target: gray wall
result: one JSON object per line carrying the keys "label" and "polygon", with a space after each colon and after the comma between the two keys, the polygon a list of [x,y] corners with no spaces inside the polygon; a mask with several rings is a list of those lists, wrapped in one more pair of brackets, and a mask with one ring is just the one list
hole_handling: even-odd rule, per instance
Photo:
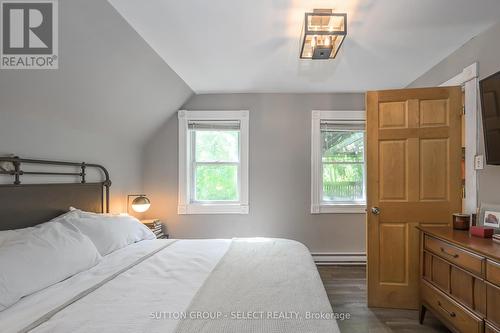
{"label": "gray wall", "polygon": [[178,133],[177,114],[172,115],[155,134],[145,146],[145,189],[154,203],[147,216],[163,218],[167,223],[170,233],[177,238],[217,238],[258,236],[290,238],[303,242],[314,252],[365,252],[365,214],[332,214],[310,215],[310,163],[311,110],[364,110],[364,94],[215,94],[193,96],[182,108],[190,110],[233,110],[250,109],[250,154],[249,195],[250,213],[246,215],[177,215],[178,153]]}
{"label": "gray wall", "polygon": [[100,163],[109,169],[113,180],[111,210],[116,212],[125,211],[126,193],[142,191],[142,153],[143,143],[158,126],[182,105],[192,94],[191,90],[105,0],[59,0],[59,55],[60,61],[58,70],[0,70],[0,154],[13,153],[23,157],[82,161]]}
{"label": "gray wall", "polygon": [[[479,64],[479,75],[481,79],[500,71],[500,44],[499,40],[500,32],[500,22],[471,40],[450,55],[438,64],[409,85],[409,87],[419,87],[436,86],[446,81],[461,72],[464,68],[477,61]],[[500,197],[497,192],[500,187],[500,166],[491,166],[487,165],[484,170],[478,171],[479,189],[479,202],[497,203],[500,204]],[[479,122],[478,127],[479,133],[478,152],[484,155],[484,144],[481,120],[479,116]]]}

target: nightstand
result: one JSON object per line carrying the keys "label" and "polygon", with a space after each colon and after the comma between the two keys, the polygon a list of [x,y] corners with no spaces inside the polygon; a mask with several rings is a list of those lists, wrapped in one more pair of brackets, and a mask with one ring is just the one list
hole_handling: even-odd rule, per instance
{"label": "nightstand", "polygon": [[158,239],[168,239],[169,235],[164,233],[164,227],[160,219],[147,219],[145,220],[141,220],[140,222],[142,223],[150,229],[151,229]]}

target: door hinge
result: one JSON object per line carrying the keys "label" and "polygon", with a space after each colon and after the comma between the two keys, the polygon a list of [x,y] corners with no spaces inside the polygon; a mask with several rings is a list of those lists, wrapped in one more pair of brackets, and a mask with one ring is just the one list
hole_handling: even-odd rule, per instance
{"label": "door hinge", "polygon": [[465,106],[463,106],[462,109],[462,114],[465,115],[466,111]]}

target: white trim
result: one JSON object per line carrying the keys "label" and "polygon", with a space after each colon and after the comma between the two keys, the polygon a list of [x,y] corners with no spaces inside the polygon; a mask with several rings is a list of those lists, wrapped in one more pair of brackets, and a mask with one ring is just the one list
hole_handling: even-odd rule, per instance
{"label": "white trim", "polygon": [[322,204],[321,173],[321,145],[320,143],[321,139],[320,126],[321,120],[343,120],[347,121],[366,120],[365,111],[327,111],[313,110],[311,117],[311,214],[332,213],[365,213],[366,205]]}
{"label": "white trim", "polygon": [[477,137],[478,129],[478,115],[479,111],[478,92],[479,87],[478,82],[478,63],[476,62],[465,68],[459,74],[439,86],[452,86],[460,85],[464,87],[465,97],[465,170],[466,174],[465,181],[465,189],[466,197],[463,202],[463,211],[466,213],[476,213],[478,205],[478,189],[477,172],[474,166],[474,161],[475,157],[478,153],[478,141]]}
{"label": "white trim", "polygon": [[313,110],[312,115],[313,119],[338,120],[347,120],[345,121],[354,120],[361,120],[365,121],[366,119],[364,110],[352,111],[329,111]]}
{"label": "white trim", "polygon": [[[337,204],[325,204],[321,205],[320,203],[318,213],[328,213],[351,214],[364,214],[366,211],[366,204],[355,205]],[[315,210],[317,210],[316,207]]]}
{"label": "white trim", "polygon": [[[248,200],[249,152],[249,110],[225,111],[194,111],[178,110],[179,139],[178,202],[178,214],[248,214],[249,210]],[[239,182],[240,192],[240,200],[236,203],[233,202],[226,204],[219,202],[211,204],[207,203],[202,204],[191,202],[190,190],[191,186],[190,181],[190,165],[189,156],[190,138],[188,134],[188,122],[192,120],[240,120],[240,176]]]}
{"label": "white trim", "polygon": [[178,214],[249,214],[249,209],[248,205],[238,204],[197,204],[194,203],[183,206],[179,205],[178,210]]}
{"label": "white trim", "polygon": [[353,252],[355,253],[347,252],[345,253],[341,252],[327,253],[321,252],[316,253],[311,253],[312,256],[316,265],[365,265],[367,262],[367,257],[365,252]]}
{"label": "white trim", "polygon": [[440,87],[449,86],[459,86],[464,84],[465,82],[478,78],[478,63],[476,62],[463,69],[463,71],[440,85]]}

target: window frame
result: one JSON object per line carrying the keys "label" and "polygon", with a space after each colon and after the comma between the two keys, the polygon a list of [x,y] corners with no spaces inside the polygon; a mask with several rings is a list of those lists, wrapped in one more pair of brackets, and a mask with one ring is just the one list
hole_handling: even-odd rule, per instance
{"label": "window frame", "polygon": [[357,121],[355,122],[364,121],[366,125],[365,111],[324,111],[312,110],[311,123],[311,214],[332,213],[352,213],[354,214],[366,212],[366,135],[365,133],[364,180],[365,203],[343,202],[336,203],[323,201],[323,183],[322,179],[323,171],[322,153],[321,144],[321,121]]}
{"label": "window frame", "polygon": [[[179,163],[178,178],[178,215],[191,214],[248,214],[249,210],[248,199],[248,177],[249,115],[249,110],[225,111],[196,111],[178,110],[179,136]],[[194,151],[193,140],[188,127],[190,121],[240,121],[239,149],[238,178],[239,201],[194,201],[194,167],[195,163],[193,157],[191,156]],[[232,164],[223,162],[222,164]]]}
{"label": "window frame", "polygon": [[[241,198],[241,121],[238,139],[238,161],[218,161],[206,162],[196,161],[196,135],[194,130],[187,134],[190,135],[190,142],[189,147],[190,151],[189,158],[189,162],[191,166],[190,171],[189,177],[190,181],[190,202],[194,204],[237,204],[240,202],[239,198]],[[237,166],[237,184],[238,200],[196,200],[196,167],[199,165],[230,165]]]}

